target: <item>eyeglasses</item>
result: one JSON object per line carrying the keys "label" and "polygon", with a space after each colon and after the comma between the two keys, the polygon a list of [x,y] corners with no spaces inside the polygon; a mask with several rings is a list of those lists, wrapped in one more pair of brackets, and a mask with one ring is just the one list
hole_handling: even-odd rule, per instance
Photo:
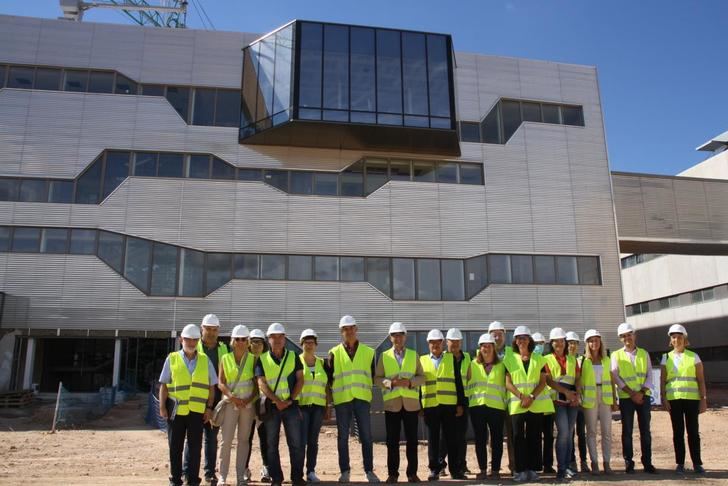
{"label": "eyeglasses", "polygon": [[396,337],[400,337],[405,336],[405,333],[397,332],[393,333],[391,333],[390,336]]}
{"label": "eyeglasses", "polygon": [[235,340],[233,341],[247,341],[248,339],[249,338],[241,337],[237,337],[233,339]]}

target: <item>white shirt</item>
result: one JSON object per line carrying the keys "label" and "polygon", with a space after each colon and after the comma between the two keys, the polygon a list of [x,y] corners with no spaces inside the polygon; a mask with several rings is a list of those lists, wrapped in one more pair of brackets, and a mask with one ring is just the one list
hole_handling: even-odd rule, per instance
{"label": "white shirt", "polygon": [[598,385],[602,384],[603,365],[601,363],[597,364],[592,364],[596,380],[596,384]]}
{"label": "white shirt", "polygon": [[434,355],[435,354],[430,354],[430,358],[435,367],[436,371],[438,369],[444,355],[444,353],[442,353],[439,358]]}
{"label": "white shirt", "polygon": [[[675,350],[673,353],[673,371],[677,372],[679,368],[680,363],[685,353],[679,353]],[[661,365],[666,367],[667,361],[667,353],[662,355]],[[695,365],[701,362],[699,356],[695,353]]]}

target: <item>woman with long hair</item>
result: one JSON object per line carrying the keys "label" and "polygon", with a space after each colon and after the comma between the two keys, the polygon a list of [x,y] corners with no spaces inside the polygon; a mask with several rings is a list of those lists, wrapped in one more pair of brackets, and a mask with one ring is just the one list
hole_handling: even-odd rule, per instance
{"label": "woman with long hair", "polygon": [[[249,481],[252,479],[249,464],[252,451],[252,444],[254,439],[256,428],[258,434],[262,465],[260,482],[271,482],[271,478],[268,471],[267,450],[267,442],[265,426],[265,422],[257,420],[256,425],[252,427],[248,441],[249,445],[245,468],[245,473],[244,480]],[[264,332],[259,329],[255,329],[250,332],[249,341],[250,352],[257,360],[268,348]]]}

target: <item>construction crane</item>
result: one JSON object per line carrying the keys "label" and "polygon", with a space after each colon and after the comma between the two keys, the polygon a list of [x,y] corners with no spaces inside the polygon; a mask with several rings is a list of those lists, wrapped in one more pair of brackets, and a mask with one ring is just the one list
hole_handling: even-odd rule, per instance
{"label": "construction crane", "polygon": [[160,5],[151,5],[145,0],[114,0],[92,1],[87,2],[82,0],[60,0],[60,6],[63,13],[62,18],[75,21],[82,21],[84,12],[92,8],[102,8],[119,10],[139,25],[149,25],[158,27],[179,28],[185,28],[188,2],[187,0],[160,0]]}

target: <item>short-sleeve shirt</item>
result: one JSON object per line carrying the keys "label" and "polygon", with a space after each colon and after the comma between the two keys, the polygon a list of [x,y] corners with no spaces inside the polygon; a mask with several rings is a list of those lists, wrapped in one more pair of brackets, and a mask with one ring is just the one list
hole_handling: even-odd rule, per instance
{"label": "short-sleeve shirt", "polygon": [[[170,360],[168,355],[163,366],[163,368],[158,381],[163,384],[171,384],[172,381],[171,376]],[[182,356],[183,360],[186,365],[189,372],[192,375],[197,364],[197,352],[195,353],[195,357],[191,360],[186,357],[183,350],[177,352]],[[208,358],[208,373],[209,385],[216,385],[218,381],[217,371],[215,369],[211,361]]]}
{"label": "short-sleeve shirt", "polygon": [[[674,371],[678,371],[678,368],[684,354],[685,353],[681,353],[673,352],[673,367]],[[661,366],[666,366],[667,362],[667,353],[662,355]],[[695,364],[701,363],[701,360],[697,353],[695,355]]]}
{"label": "short-sleeve shirt", "polygon": [[[299,370],[303,371],[303,364],[294,351],[287,350],[288,355],[288,360],[294,360],[294,371],[287,377],[281,376],[281,379],[287,379],[290,392],[292,393],[296,383],[296,375]],[[265,377],[265,372],[262,359],[257,359],[255,364],[254,373],[256,377]],[[274,356],[273,353],[269,353],[271,357],[276,364],[280,365],[286,354],[285,354],[279,359]],[[275,380],[270,386],[271,390],[272,390],[275,384]]]}

